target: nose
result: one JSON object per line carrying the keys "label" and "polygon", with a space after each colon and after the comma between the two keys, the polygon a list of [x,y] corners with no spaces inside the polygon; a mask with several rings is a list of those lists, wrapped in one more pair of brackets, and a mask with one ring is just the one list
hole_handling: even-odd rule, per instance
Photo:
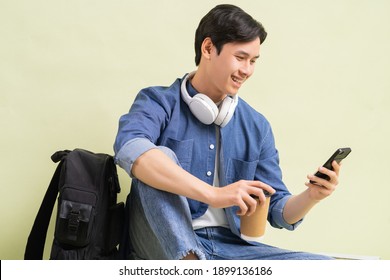
{"label": "nose", "polygon": [[245,60],[247,61],[243,62],[239,70],[241,76],[248,78],[251,76],[254,71],[254,67],[250,61],[249,60]]}

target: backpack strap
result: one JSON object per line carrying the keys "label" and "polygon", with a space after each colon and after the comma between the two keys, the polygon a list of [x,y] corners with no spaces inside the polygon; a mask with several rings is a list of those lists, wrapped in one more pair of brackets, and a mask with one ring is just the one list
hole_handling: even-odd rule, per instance
{"label": "backpack strap", "polygon": [[124,211],[124,216],[123,220],[124,220],[122,232],[121,239],[119,243],[119,259],[126,260],[130,259],[133,249],[130,238],[129,239],[130,213],[130,194],[128,194]]}
{"label": "backpack strap", "polygon": [[[60,162],[57,167],[46,192],[39,210],[34,222],[33,226],[28,239],[25,251],[24,260],[42,260],[47,231],[50,221],[52,213],[58,193],[58,187],[60,176],[61,170],[63,163],[62,159],[66,156],[67,153],[61,154]],[[59,153],[59,151],[52,156],[52,160],[55,161],[53,157]],[[55,157],[57,161],[60,157]]]}

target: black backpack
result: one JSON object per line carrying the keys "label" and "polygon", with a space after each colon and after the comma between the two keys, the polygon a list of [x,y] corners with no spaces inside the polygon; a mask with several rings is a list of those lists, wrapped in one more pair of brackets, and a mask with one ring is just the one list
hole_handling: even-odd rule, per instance
{"label": "black backpack", "polygon": [[119,259],[118,246],[122,237],[124,222],[124,202],[117,203],[117,195],[120,191],[116,167],[112,156],[105,154],[99,154],[80,149],[59,151],[52,155],[51,159],[55,162],[59,162],[36,217],[28,239],[24,259],[42,259],[47,230],[56,199],[58,194],[58,206],[55,224],[55,231],[53,243],[51,250],[50,259]]}

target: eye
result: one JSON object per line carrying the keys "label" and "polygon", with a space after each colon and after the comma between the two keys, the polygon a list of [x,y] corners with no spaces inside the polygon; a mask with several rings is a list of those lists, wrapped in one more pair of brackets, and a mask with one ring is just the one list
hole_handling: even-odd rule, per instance
{"label": "eye", "polygon": [[244,57],[242,56],[236,56],[236,58],[239,62],[240,61],[244,60]]}

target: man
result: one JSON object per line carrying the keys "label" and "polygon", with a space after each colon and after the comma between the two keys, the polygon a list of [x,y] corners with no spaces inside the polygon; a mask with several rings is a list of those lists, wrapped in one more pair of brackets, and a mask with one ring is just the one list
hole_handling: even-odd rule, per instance
{"label": "man", "polygon": [[152,87],[140,90],[128,114],[121,117],[118,134],[114,145],[116,162],[133,178],[129,202],[130,225],[129,229],[133,257],[143,259],[324,259],[328,257],[301,252],[288,251],[256,242],[248,242],[240,238],[240,216],[253,214],[257,205],[254,197],[258,197],[261,203],[265,201],[265,191],[271,195],[268,220],[273,227],[294,230],[313,206],[333,192],[338,184],[339,164],[333,163],[334,171],[321,168],[321,172],[329,176],[329,181],[313,176],[307,177],[316,184],[306,183],[308,188],[300,194],[292,196],[282,181],[278,155],[270,125],[265,118],[237,96],[237,92],[246,80],[251,77],[260,54],[260,47],[267,35],[262,25],[241,9],[232,5],[218,5],[202,19],[196,32],[195,45],[197,70],[177,80],[169,87]]}

